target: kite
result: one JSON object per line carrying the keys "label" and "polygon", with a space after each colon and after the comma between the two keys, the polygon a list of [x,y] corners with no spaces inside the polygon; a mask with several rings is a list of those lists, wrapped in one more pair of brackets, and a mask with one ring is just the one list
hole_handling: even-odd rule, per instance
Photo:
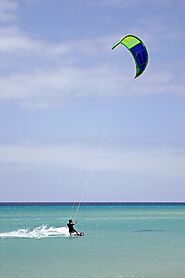
{"label": "kite", "polygon": [[136,74],[134,78],[136,78],[142,74],[146,67],[148,63],[148,53],[146,48],[143,42],[137,37],[133,35],[127,35],[118,41],[112,46],[112,50],[116,48],[117,46],[121,44],[125,46],[131,53],[135,61],[136,67]]}

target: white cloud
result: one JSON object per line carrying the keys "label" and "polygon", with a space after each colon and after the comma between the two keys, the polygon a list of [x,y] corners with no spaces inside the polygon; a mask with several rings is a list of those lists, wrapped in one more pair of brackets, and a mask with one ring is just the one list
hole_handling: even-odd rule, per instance
{"label": "white cloud", "polygon": [[101,145],[93,146],[69,144],[51,145],[39,146],[30,144],[16,145],[0,145],[0,164],[9,167],[17,167],[40,168],[53,167],[56,169],[81,170],[90,171],[93,169],[95,171],[116,171],[124,173],[144,175],[147,174],[157,177],[184,177],[185,175],[184,167],[185,163],[185,151],[181,149],[177,149],[166,147],[155,149],[121,147],[114,148]]}
{"label": "white cloud", "polygon": [[[124,8],[135,7],[135,8],[139,6],[140,7],[144,6],[145,5],[153,6],[155,5],[159,5],[160,7],[164,6],[168,7],[173,5],[174,3],[174,1],[172,0],[162,0],[164,1],[156,0],[157,1],[149,0],[139,0],[141,1],[135,0],[130,1],[128,0],[101,0],[99,1],[94,1],[89,3],[89,5],[98,6],[116,6]],[[180,4],[181,5],[183,6],[183,0],[176,0],[176,5]]]}
{"label": "white cloud", "polygon": [[[178,78],[174,80],[175,70],[174,72],[175,64],[170,61],[170,68],[166,63],[156,64],[160,62],[158,57],[153,58],[156,53],[149,53],[150,58],[148,67],[143,76],[133,81],[135,67],[129,53],[122,56],[124,61],[120,61],[119,50],[117,52],[111,52],[111,46],[120,36],[120,34],[116,34],[88,39],[82,39],[66,41],[55,43],[43,40],[26,34],[16,26],[10,25],[5,28],[0,28],[0,51],[1,63],[0,67],[1,71],[0,86],[0,99],[18,99],[27,103],[27,107],[32,107],[35,105],[39,108],[46,108],[51,105],[60,104],[75,98],[96,97],[123,97],[126,95],[139,95],[169,92],[184,94],[185,88],[184,78],[182,78],[183,73],[180,73]],[[164,27],[159,24],[153,29],[147,27],[145,36],[147,38],[146,45],[149,41],[150,50],[156,51],[156,46],[162,45],[156,42],[156,38]],[[14,15],[18,5],[16,1],[0,1],[0,10]],[[168,36],[168,32],[164,32],[163,39],[165,36],[166,44],[171,41],[176,35],[176,40],[182,36],[182,32],[177,33],[172,30]],[[120,1],[112,1],[116,3],[120,3]],[[146,27],[146,22],[142,22]],[[161,55],[160,59],[165,59]],[[152,22],[153,26],[157,25]]]}
{"label": "white cloud", "polygon": [[11,0],[0,0],[0,22],[8,22],[12,21],[11,22],[17,19],[15,13],[18,8],[18,4],[17,1]]}
{"label": "white cloud", "polygon": [[[50,69],[38,69],[25,73],[18,73],[0,77],[0,98],[3,99],[22,99],[21,100],[33,103],[38,101],[45,106],[47,106],[47,102],[61,104],[65,101],[73,99],[92,97],[117,97],[146,95],[160,93],[169,93],[184,94],[185,88],[184,79],[175,78],[173,72],[169,69],[160,69],[155,72],[155,67],[152,71],[149,67],[143,75],[143,76],[133,81],[134,71],[134,65],[129,63],[123,68],[118,64],[115,63],[110,65],[106,64],[90,65],[84,68],[79,66],[69,65],[60,66]],[[38,107],[40,106],[37,102]]]}
{"label": "white cloud", "polygon": [[[32,37],[27,35],[16,26],[5,27],[0,29],[0,51],[1,63],[0,67],[2,74],[0,80],[0,99],[20,99],[26,102],[28,107],[32,107],[35,105],[39,108],[43,107],[46,108],[57,103],[61,105],[65,101],[75,98],[82,98],[90,96],[99,97],[123,97],[126,95],[139,95],[159,93],[173,93],[184,94],[185,85],[182,71],[176,79],[174,78],[178,68],[175,63],[169,60],[163,64],[161,61],[166,56],[160,56],[160,62],[157,52],[158,47],[162,45],[158,40],[160,30],[164,30],[164,26],[158,25],[154,29],[148,28],[145,33],[146,43],[150,49],[149,54],[149,65],[143,76],[133,81],[135,69],[131,55],[119,49],[114,52],[110,50],[112,45],[120,36],[120,34],[115,34],[89,39],[81,39],[66,41],[55,43],[43,40],[36,37]],[[166,42],[171,42],[174,36],[177,40],[182,36],[182,32],[177,33],[172,30],[168,36],[168,32],[163,32]],[[120,52],[123,53],[123,60],[120,59]],[[146,22],[142,23],[147,26]],[[157,25],[152,23],[154,27]]]}
{"label": "white cloud", "polygon": [[[20,49],[31,53],[31,57],[33,54],[38,55],[43,55],[46,59],[45,55],[53,55],[52,58],[56,55],[65,57],[65,55],[73,55],[73,58],[78,55],[87,56],[97,55],[97,54],[101,55],[110,51],[111,46],[116,39],[116,35],[110,36],[100,37],[89,39],[83,39],[71,40],[59,42],[54,43],[42,40],[37,37],[32,37],[27,35],[16,26],[11,24],[11,26],[1,27],[0,30],[0,53],[7,54],[11,54],[9,53],[15,54],[16,53],[23,56],[25,55],[24,51],[19,53]],[[47,57],[50,59],[50,56]]]}
{"label": "white cloud", "polygon": [[34,50],[34,51],[38,49],[38,45],[36,41],[31,40],[23,36],[19,35],[14,36],[16,35],[7,36],[7,35],[3,37],[0,37],[0,52],[7,52],[5,53],[24,51],[30,51]]}
{"label": "white cloud", "polygon": [[82,68],[74,67],[66,67],[49,71],[36,70],[33,72],[22,74],[20,73],[0,78],[0,99],[20,99],[25,102],[33,104],[31,106],[35,105],[39,108],[46,108],[51,105],[62,104],[73,99],[77,99],[91,97],[117,97],[146,95],[160,93],[173,93],[184,94],[185,88],[184,82],[178,83],[178,80],[174,81],[172,73],[164,73],[163,71],[159,71],[156,73],[145,73],[145,78],[143,77],[133,80],[131,76],[128,79],[128,73],[126,73],[126,69],[120,69],[112,66],[108,68],[105,66],[99,65],[99,67]]}

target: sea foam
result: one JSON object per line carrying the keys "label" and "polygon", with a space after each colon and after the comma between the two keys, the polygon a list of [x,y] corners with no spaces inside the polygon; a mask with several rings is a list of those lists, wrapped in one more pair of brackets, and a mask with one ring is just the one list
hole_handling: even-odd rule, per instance
{"label": "sea foam", "polygon": [[2,233],[0,233],[0,238],[31,238],[36,239],[52,237],[68,237],[69,235],[69,233],[67,227],[57,227],[59,228],[53,227],[48,227],[44,225],[43,226],[37,227],[31,230],[32,229],[19,229],[15,231],[11,231]]}

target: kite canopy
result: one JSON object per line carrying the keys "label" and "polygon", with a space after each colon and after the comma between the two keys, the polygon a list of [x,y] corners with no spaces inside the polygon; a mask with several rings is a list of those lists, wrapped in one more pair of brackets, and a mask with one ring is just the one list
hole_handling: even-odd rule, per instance
{"label": "kite canopy", "polygon": [[136,78],[142,74],[146,67],[148,62],[148,53],[146,48],[142,41],[140,39],[133,35],[127,35],[118,41],[112,46],[112,50],[121,44],[125,46],[131,53],[132,54],[136,64],[136,73],[135,78]]}

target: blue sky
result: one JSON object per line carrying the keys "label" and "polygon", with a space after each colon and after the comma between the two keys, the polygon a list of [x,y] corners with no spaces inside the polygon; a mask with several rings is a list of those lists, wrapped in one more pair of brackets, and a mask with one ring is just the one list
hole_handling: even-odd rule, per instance
{"label": "blue sky", "polygon": [[[147,1],[107,0],[91,1],[79,0],[73,1],[52,0],[0,0],[0,192],[0,201],[77,201],[81,199],[85,201],[185,201],[185,66],[184,62],[185,30],[185,2],[180,0]],[[113,42],[128,34],[133,34],[142,38],[149,51],[149,64],[143,75],[134,80],[135,70],[133,59],[126,49],[120,46],[111,52]]]}

